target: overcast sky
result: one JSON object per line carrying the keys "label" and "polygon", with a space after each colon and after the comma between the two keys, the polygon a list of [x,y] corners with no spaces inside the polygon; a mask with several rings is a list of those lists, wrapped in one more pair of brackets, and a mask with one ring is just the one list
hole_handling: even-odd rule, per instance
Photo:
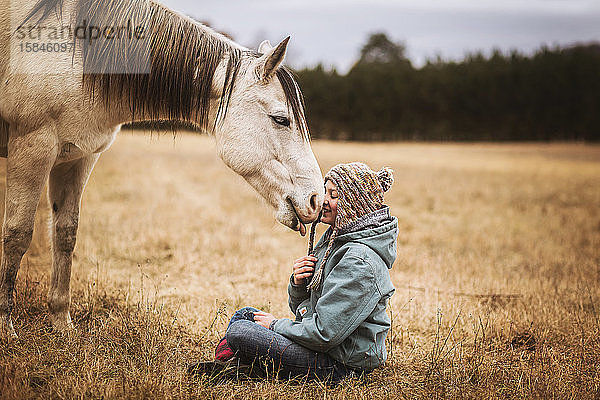
{"label": "overcast sky", "polygon": [[238,43],[254,48],[264,39],[268,39],[274,44],[288,35],[292,36],[287,63],[295,67],[311,66],[320,62],[327,66],[334,66],[341,72],[347,71],[358,57],[360,49],[369,33],[381,31],[386,33],[393,41],[405,41],[409,58],[419,67],[427,58],[433,58],[438,54],[445,58],[460,59],[467,53],[482,50],[488,54],[494,47],[506,51],[516,48],[528,54],[542,45],[566,45],[578,42],[600,41],[600,0],[363,0],[160,0],[165,4],[179,11],[211,24],[216,29],[230,33]]}

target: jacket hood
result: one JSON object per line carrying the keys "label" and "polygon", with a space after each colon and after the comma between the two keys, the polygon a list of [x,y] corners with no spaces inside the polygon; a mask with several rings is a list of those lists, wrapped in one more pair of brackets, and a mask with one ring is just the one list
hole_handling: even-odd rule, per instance
{"label": "jacket hood", "polygon": [[381,257],[390,270],[397,256],[397,246],[398,222],[396,217],[390,216],[377,226],[351,232],[339,235],[334,241],[341,244],[348,242],[357,242],[366,245]]}

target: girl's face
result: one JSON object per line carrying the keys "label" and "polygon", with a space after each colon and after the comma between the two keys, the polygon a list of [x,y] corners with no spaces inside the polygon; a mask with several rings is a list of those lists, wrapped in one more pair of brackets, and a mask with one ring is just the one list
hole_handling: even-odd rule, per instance
{"label": "girl's face", "polygon": [[334,226],[337,214],[337,207],[338,195],[336,186],[331,180],[327,180],[325,187],[325,194],[323,208],[323,213],[321,219],[322,223],[328,224]]}

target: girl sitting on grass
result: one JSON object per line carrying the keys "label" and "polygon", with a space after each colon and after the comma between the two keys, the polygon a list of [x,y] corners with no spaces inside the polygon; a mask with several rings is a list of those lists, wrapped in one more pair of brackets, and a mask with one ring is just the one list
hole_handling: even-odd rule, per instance
{"label": "girl sitting on grass", "polygon": [[384,194],[393,184],[393,173],[388,167],[376,173],[361,162],[335,165],[325,176],[325,196],[321,222],[331,225],[318,242],[314,254],[296,259],[288,287],[290,309],[295,315],[295,320],[279,318],[251,307],[244,308],[236,312],[216,350],[216,362],[193,364],[190,371],[198,373],[213,373],[227,371],[239,373],[243,364],[243,371],[250,375],[261,375],[265,370],[265,364],[281,378],[301,377],[336,382],[345,377],[367,373],[383,364],[386,359],[385,339],[390,327],[390,320],[386,312],[387,301],[395,291],[388,274],[396,257],[397,218],[391,216],[388,207],[384,204]]}

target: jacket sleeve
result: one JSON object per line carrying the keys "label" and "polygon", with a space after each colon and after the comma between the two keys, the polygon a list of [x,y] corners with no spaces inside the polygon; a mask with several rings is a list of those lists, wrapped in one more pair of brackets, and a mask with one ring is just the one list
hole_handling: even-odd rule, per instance
{"label": "jacket sleeve", "polygon": [[274,331],[301,345],[318,352],[326,352],[343,342],[371,313],[381,298],[377,285],[373,268],[364,258],[359,255],[346,254],[338,264],[334,266],[323,282],[321,296],[317,302],[312,315],[298,322],[287,319],[280,319],[274,326]]}
{"label": "jacket sleeve", "polygon": [[289,306],[292,312],[292,313],[296,314],[297,309],[300,304],[310,296],[310,294],[307,289],[307,285],[295,285],[293,282],[293,275],[292,275],[289,282],[288,287],[288,300]]}

